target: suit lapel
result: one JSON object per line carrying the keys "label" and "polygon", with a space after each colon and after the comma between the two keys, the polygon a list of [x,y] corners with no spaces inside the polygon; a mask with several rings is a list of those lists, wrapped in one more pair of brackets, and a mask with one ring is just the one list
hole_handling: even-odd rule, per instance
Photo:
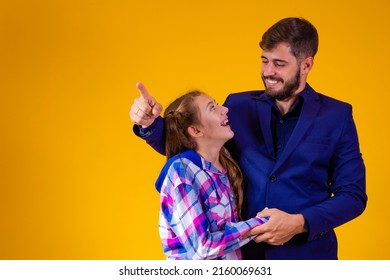
{"label": "suit lapel", "polygon": [[272,139],[272,135],[270,126],[271,120],[271,107],[267,102],[263,95],[262,96],[258,98],[254,98],[257,100],[257,110],[260,126],[261,131],[264,138],[264,140],[266,147],[267,152],[269,153],[271,157],[274,157],[274,149]]}
{"label": "suit lapel", "polygon": [[306,132],[310,127],[314,121],[320,107],[319,97],[317,93],[312,90],[309,85],[307,90],[304,94],[304,102],[302,108],[301,114],[297,123],[291,135],[281,156],[274,167],[274,172],[284,162],[295,149],[300,142],[303,138]]}

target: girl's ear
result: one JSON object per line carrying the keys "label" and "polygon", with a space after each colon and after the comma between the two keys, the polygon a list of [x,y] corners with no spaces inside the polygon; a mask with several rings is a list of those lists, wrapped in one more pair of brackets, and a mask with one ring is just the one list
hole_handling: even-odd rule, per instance
{"label": "girl's ear", "polygon": [[193,125],[192,125],[187,128],[187,131],[190,136],[195,138],[203,136],[203,133],[201,131],[197,126]]}

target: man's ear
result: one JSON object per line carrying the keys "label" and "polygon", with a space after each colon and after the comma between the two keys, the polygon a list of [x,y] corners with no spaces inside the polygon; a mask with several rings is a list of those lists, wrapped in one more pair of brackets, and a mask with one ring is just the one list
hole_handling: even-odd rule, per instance
{"label": "man's ear", "polygon": [[193,125],[192,125],[187,128],[187,133],[188,131],[189,135],[195,138],[202,136],[203,136],[203,134],[199,128],[197,126]]}
{"label": "man's ear", "polygon": [[312,57],[308,57],[304,59],[301,64],[301,74],[307,75],[309,73],[313,66],[314,62],[314,58]]}

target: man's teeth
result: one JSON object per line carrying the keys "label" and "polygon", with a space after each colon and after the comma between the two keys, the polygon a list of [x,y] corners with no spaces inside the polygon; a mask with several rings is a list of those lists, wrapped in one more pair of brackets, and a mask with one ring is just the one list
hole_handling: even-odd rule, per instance
{"label": "man's teeth", "polygon": [[277,82],[277,80],[269,79],[267,79],[267,82],[271,84],[276,84]]}
{"label": "man's teeth", "polygon": [[230,122],[226,121],[221,124],[222,126],[226,126],[230,124],[228,123]]}

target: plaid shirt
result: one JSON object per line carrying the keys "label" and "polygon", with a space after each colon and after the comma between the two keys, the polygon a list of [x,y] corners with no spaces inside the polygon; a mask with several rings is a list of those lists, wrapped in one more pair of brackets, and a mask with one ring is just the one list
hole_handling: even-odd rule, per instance
{"label": "plaid shirt", "polygon": [[166,164],[156,184],[157,189],[161,190],[159,228],[160,235],[164,252],[168,259],[241,259],[240,247],[249,242],[251,238],[241,240],[238,238],[251,229],[263,223],[267,220],[256,217],[245,221],[238,222],[237,214],[234,210],[234,201],[227,174],[218,170],[209,162],[202,158],[193,151],[189,150],[170,159]]}

